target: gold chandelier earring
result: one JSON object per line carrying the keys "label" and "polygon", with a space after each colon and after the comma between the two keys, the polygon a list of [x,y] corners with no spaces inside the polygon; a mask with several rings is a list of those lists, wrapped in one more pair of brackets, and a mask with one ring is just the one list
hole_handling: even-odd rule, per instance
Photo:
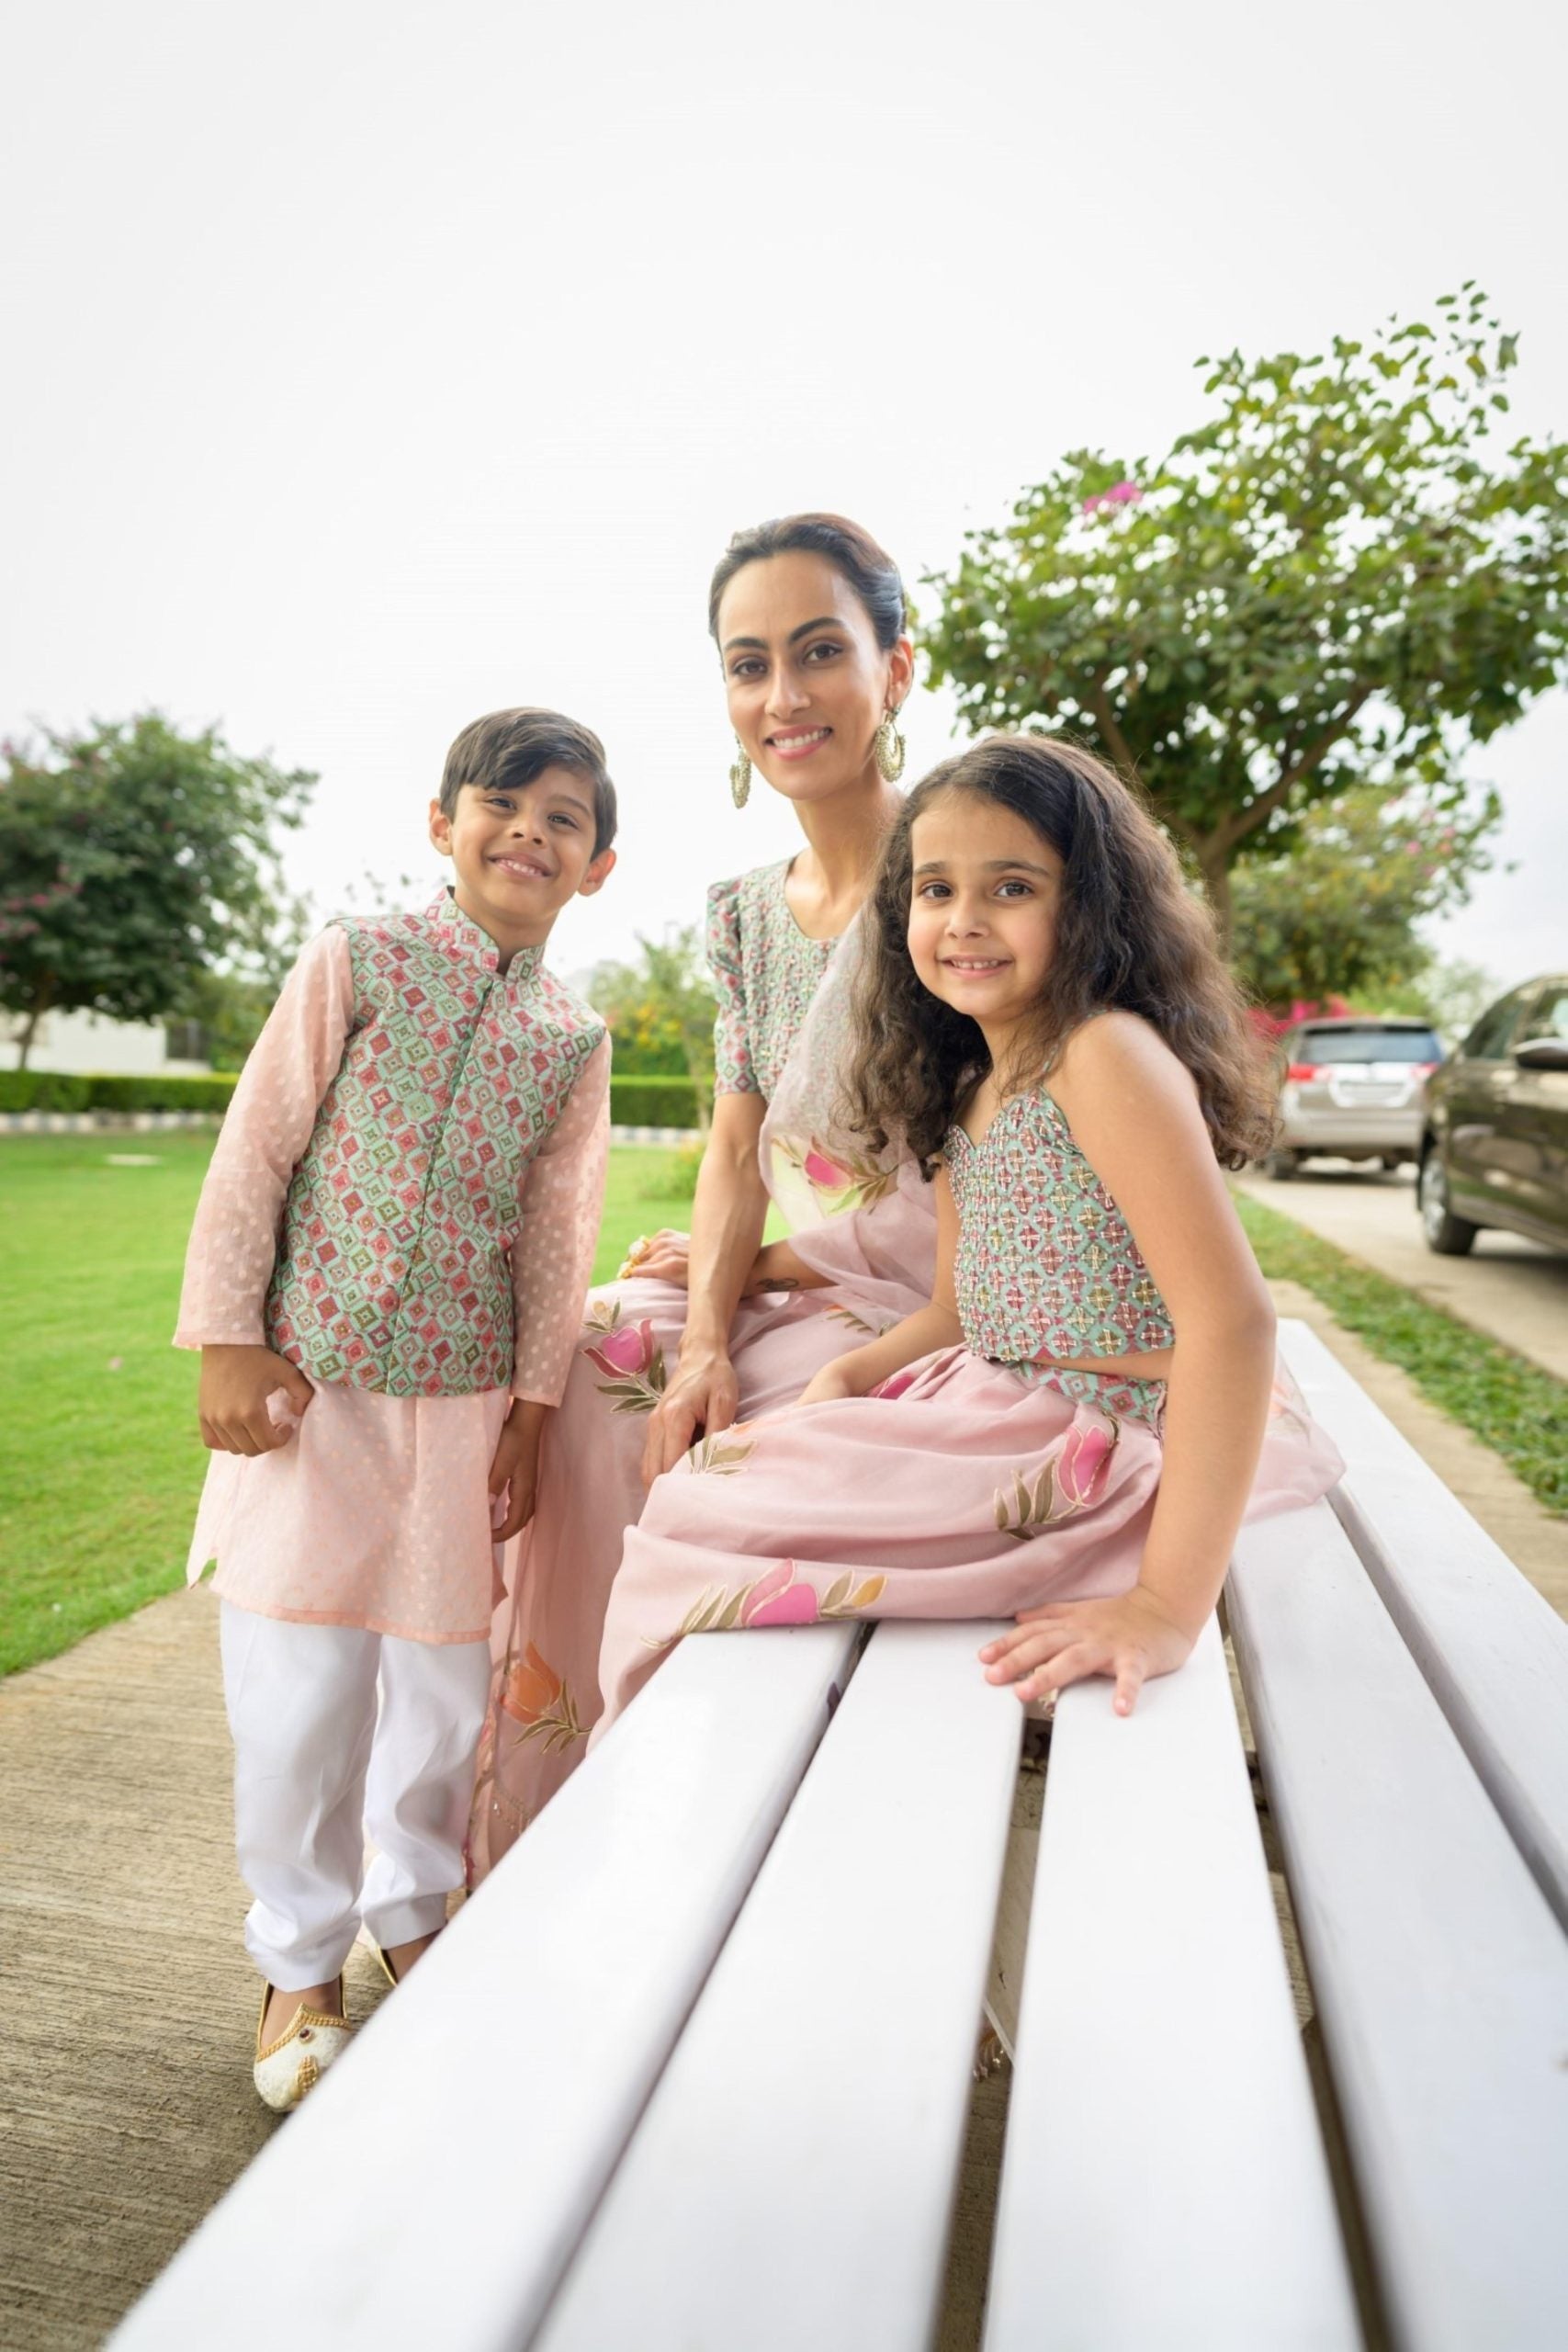
{"label": "gold chandelier earring", "polygon": [[749,798],[752,769],[750,758],[737,735],[736,739],[737,755],[728,771],[733,803],[738,809],[745,807]]}
{"label": "gold chandelier earring", "polygon": [[906,741],[897,724],[897,707],[888,707],[874,736],[874,756],[879,774],[886,783],[895,783],[902,776],[906,760]]}

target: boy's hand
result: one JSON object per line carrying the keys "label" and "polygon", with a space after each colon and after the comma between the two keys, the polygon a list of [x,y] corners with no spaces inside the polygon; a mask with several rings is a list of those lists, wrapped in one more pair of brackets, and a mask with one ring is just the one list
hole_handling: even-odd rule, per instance
{"label": "boy's hand", "polygon": [[492,1526],[492,1541],[500,1544],[519,1534],[534,1517],[537,1489],[539,1448],[545,1408],[515,1400],[501,1432],[490,1472],[489,1491],[492,1498],[507,1493],[507,1504],[503,1516]]}
{"label": "boy's hand", "polygon": [[[262,1345],[208,1345],[203,1347],[197,1403],[202,1440],[207,1448],[254,1457],[276,1450],[290,1441],[295,1424],[310,1404],[314,1392],[311,1383],[297,1366]],[[269,1408],[269,1401],[281,1389],[286,1400],[278,1419]]]}
{"label": "boy's hand", "polygon": [[1189,1657],[1195,1641],[1141,1585],[1123,1597],[1061,1602],[1019,1612],[1016,1630],[984,1646],[978,1654],[990,1682],[1013,1685],[1023,1702],[1038,1700],[1079,1679],[1101,1674],[1114,1678],[1113,1705],[1118,1714],[1131,1714],[1145,1679],[1177,1670]]}

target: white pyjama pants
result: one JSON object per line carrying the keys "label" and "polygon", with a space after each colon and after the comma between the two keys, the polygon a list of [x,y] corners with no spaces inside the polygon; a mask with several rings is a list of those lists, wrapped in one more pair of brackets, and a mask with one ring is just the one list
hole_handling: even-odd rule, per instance
{"label": "white pyjama pants", "polygon": [[[491,1677],[488,1643],[427,1644],[359,1630],[279,1621],[222,1602],[220,1637],[226,1707],[234,1745],[236,1838],[241,1871],[254,1899],[245,1923],[246,1948],[272,1986],[287,1992],[333,1981],[344,1964],[361,1921],[384,1948],[440,1928],[449,1894],[464,1881],[462,1849]],[[366,1837],[377,1850],[366,1868]]]}

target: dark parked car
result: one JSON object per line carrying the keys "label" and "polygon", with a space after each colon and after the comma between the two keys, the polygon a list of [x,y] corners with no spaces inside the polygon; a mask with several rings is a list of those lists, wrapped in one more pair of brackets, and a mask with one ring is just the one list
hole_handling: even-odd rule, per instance
{"label": "dark parked car", "polygon": [[1509,993],[1482,1017],[1451,1059],[1429,1080],[1419,1166],[1418,1202],[1427,1242],[1439,1255],[1465,1254],[1482,1227],[1506,1227],[1553,1248],[1568,1250],[1568,975],[1533,980]]}
{"label": "dark parked car", "polygon": [[1303,1160],[1315,1156],[1379,1160],[1387,1170],[1416,1159],[1423,1131],[1426,1081],[1443,1057],[1441,1043],[1427,1023],[1412,1017],[1351,1016],[1306,1017],[1282,1035],[1279,1041],[1281,1067],[1279,1132],[1274,1148],[1263,1163],[1265,1173],[1277,1180],[1293,1176]]}

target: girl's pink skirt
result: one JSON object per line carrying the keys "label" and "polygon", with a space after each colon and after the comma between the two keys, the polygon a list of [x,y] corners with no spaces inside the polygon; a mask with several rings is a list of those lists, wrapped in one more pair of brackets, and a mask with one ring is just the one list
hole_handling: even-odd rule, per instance
{"label": "girl's pink skirt", "polygon": [[[1126,1415],[958,1349],[932,1355],[870,1397],[823,1402],[739,1425],[701,1444],[655,1484],[639,1523],[630,1530],[607,1613],[601,1667],[604,1730],[650,1675],[671,1644],[690,1634],[881,1617],[1004,1619],[1046,1601],[1121,1594],[1135,1584],[1158,1486],[1163,1449],[1147,1405],[1158,1384],[1115,1384],[1079,1374],[1076,1385],[1134,1406]],[[1247,1516],[1250,1519],[1315,1501],[1338,1479],[1344,1464],[1281,1365]]]}

